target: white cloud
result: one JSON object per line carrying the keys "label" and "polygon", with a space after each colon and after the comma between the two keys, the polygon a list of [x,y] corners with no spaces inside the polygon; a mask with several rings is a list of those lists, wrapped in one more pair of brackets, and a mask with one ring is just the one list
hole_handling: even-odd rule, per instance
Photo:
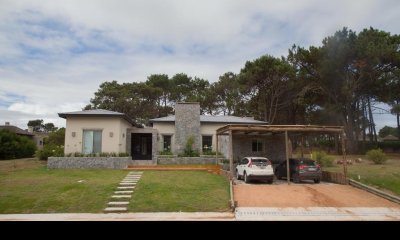
{"label": "white cloud", "polygon": [[[319,45],[322,39],[345,26],[357,31],[370,26],[395,33],[400,33],[400,5],[397,0],[357,0],[351,1],[289,0],[283,1],[249,0],[203,0],[150,0],[146,1],[86,0],[55,1],[51,0],[0,0],[0,108],[3,112],[0,116],[0,120],[23,113],[35,113],[29,116],[39,116],[57,119],[56,112],[78,110],[88,103],[101,82],[115,80],[126,82],[131,81],[144,81],[148,75],[155,73],[166,73],[170,75],[181,72],[216,81],[221,74],[228,71],[239,72],[245,61],[254,59],[263,54],[271,54],[275,56],[286,55],[289,47],[293,44],[304,46]],[[23,99],[12,97],[8,94],[25,97]]]}

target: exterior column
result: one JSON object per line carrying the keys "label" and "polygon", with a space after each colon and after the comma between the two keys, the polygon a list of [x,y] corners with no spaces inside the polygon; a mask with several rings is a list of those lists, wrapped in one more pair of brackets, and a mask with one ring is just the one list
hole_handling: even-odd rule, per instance
{"label": "exterior column", "polygon": [[229,130],[229,151],[228,149],[229,153],[230,167],[230,171],[231,177],[232,179],[234,175],[233,171],[234,173],[233,166],[233,143],[232,130]]}
{"label": "exterior column", "polygon": [[343,171],[345,179],[347,180],[347,167],[346,152],[345,135],[345,134],[342,130],[341,137],[342,150],[343,164]]}
{"label": "exterior column", "polygon": [[216,136],[216,162],[218,165],[218,148],[219,146],[218,143],[219,145],[218,140],[219,135],[217,133]]}
{"label": "exterior column", "polygon": [[290,184],[290,177],[289,162],[289,156],[288,141],[288,133],[289,132],[285,131],[285,143],[286,157],[287,173],[287,182],[289,186]]}

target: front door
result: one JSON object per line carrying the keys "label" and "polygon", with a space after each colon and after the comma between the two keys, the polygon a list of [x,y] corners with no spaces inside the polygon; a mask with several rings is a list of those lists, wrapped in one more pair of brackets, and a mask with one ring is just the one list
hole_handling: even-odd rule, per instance
{"label": "front door", "polygon": [[131,149],[132,153],[131,153],[133,161],[134,160],[152,160],[152,134],[150,133],[132,133],[131,140]]}

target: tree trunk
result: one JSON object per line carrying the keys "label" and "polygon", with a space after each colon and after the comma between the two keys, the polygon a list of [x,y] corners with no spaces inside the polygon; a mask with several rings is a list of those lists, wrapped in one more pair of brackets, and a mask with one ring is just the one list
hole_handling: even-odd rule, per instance
{"label": "tree trunk", "polygon": [[373,117],[371,105],[370,98],[368,97],[367,99],[369,115],[370,120],[370,124],[372,132],[372,138],[374,142],[377,142],[377,138],[375,125]]}

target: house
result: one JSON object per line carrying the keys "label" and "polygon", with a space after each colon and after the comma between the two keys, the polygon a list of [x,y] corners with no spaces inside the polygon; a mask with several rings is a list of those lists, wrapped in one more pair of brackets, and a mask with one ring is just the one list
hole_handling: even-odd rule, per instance
{"label": "house", "polygon": [[[212,152],[216,150],[216,130],[228,124],[241,124],[245,125],[252,124],[266,124],[266,122],[255,120],[251,118],[228,116],[212,116],[200,115],[200,107],[199,103],[177,103],[175,107],[175,115],[150,120],[151,127],[139,127],[132,120],[122,113],[99,109],[73,112],[59,113],[59,116],[66,119],[65,150],[65,154],[78,153],[88,154],[106,152],[111,153],[127,153],[131,156],[133,161],[151,161],[151,163],[156,164],[159,153],[166,152],[170,152],[176,155],[182,154],[190,137],[193,141],[192,148],[201,154],[208,152]],[[219,152],[226,153],[227,149],[224,144],[220,144]]]}
{"label": "house", "polygon": [[393,135],[390,134],[382,138],[382,141],[398,141],[399,139],[399,138]]}
{"label": "house", "polygon": [[[125,114],[101,109],[62,113],[58,115],[66,120],[65,149],[66,157],[50,157],[48,161],[48,168],[125,168],[130,165],[163,164],[216,164],[219,156],[229,159],[230,174],[234,174],[234,162],[246,156],[260,156],[267,157],[275,162],[287,161],[291,157],[290,144],[290,136],[304,137],[317,134],[331,134],[341,138],[342,146],[342,153],[345,154],[345,134],[343,126],[289,125],[269,125],[265,122],[243,117],[227,116],[214,116],[200,115],[200,103],[176,103],[175,108],[175,115],[152,119],[150,121],[151,127],[144,127],[138,126]],[[187,147],[200,154],[200,157],[188,158],[181,156]],[[118,157],[100,157],[113,152],[112,156],[121,155]],[[167,152],[174,156],[162,156]],[[202,155],[212,153],[211,157]],[[301,156],[303,156],[303,147],[301,147]],[[89,157],[80,157],[82,153]],[[126,152],[130,157],[125,157]]]}
{"label": "house", "polygon": [[7,129],[15,133],[20,136],[24,136],[27,137],[35,142],[37,149],[42,149],[43,147],[44,142],[44,138],[48,136],[48,134],[46,133],[39,133],[33,132],[33,130],[30,126],[28,130],[24,130],[16,126],[12,125],[10,125],[10,122],[5,122],[5,125],[0,125],[0,129]]}

